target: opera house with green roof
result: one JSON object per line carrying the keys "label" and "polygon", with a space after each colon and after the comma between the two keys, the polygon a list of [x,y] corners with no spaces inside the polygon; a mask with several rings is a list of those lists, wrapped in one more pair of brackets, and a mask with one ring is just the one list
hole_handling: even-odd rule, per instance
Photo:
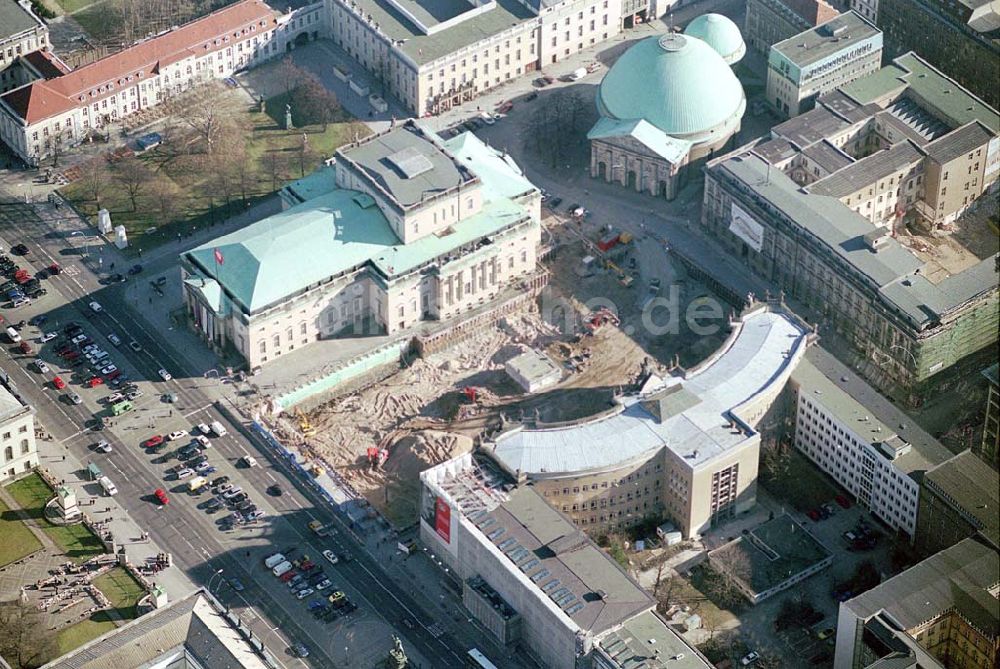
{"label": "opera house with green roof", "polygon": [[411,121],[340,148],[328,166],[284,189],[285,210],[185,253],[181,257],[184,304],[198,331],[216,348],[234,347],[253,370],[313,341],[349,332],[393,335],[426,320],[443,321],[489,303],[505,288],[535,270],[540,230],[540,194],[509,157],[487,146],[469,132],[444,142]]}

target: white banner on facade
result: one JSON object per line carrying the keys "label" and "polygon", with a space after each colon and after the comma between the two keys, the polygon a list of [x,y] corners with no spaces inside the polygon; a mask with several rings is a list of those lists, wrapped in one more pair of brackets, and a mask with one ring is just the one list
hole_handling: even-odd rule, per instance
{"label": "white banner on facade", "polygon": [[748,214],[739,207],[736,203],[732,203],[731,210],[731,222],[729,227],[730,231],[739,237],[757,252],[760,252],[762,248],[764,228],[758,223]]}

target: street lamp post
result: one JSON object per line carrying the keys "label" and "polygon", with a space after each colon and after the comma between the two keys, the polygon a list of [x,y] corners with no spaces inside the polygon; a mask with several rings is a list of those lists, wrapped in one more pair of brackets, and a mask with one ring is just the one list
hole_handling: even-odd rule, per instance
{"label": "street lamp post", "polygon": [[221,575],[225,569],[219,567],[213,574],[210,578],[208,584],[208,589],[209,593],[212,593],[212,584],[215,577]]}

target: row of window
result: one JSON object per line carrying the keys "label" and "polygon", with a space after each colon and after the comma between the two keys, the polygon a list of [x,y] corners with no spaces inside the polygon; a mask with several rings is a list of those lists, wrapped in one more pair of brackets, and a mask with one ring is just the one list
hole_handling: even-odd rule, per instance
{"label": "row of window", "polygon": [[[30,454],[30,444],[28,439],[21,440],[19,457]],[[8,462],[15,459],[14,448],[13,446],[6,446],[4,449],[4,462]]]}

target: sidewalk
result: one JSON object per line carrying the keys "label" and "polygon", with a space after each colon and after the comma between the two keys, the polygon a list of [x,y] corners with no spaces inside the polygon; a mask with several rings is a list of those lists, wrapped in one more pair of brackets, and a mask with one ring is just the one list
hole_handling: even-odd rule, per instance
{"label": "sidewalk", "polygon": [[[113,534],[117,544],[125,549],[129,561],[136,565],[144,565],[146,557],[169,551],[155,543],[152,539],[145,541],[138,540],[146,529],[141,528],[118,502],[116,497],[89,494],[84,484],[93,482],[79,476],[88,466],[76,458],[64,444],[39,439],[40,468],[48,471],[54,477],[64,481],[75,491],[81,511],[96,520],[108,522],[106,526]],[[196,586],[178,567],[170,567],[149,578],[165,588],[171,601],[177,600],[195,590]],[[113,467],[113,461],[108,460],[109,464]],[[110,513],[104,510],[110,506]]]}

